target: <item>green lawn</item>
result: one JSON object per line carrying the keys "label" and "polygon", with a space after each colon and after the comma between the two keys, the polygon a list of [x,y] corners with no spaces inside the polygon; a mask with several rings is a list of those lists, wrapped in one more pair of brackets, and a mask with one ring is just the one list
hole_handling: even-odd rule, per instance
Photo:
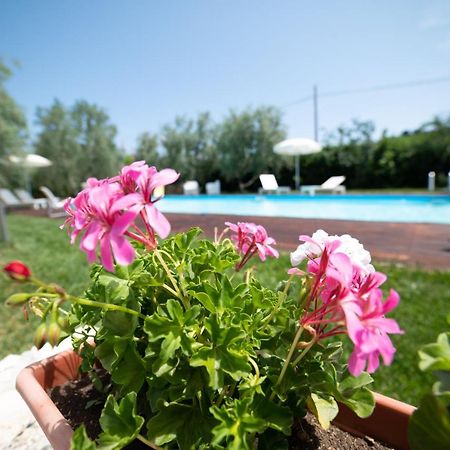
{"label": "green lawn", "polygon": [[[67,233],[58,228],[62,221],[18,215],[10,215],[6,218],[12,241],[8,244],[0,243],[0,264],[2,268],[9,260],[18,259],[29,265],[34,275],[43,280],[57,283],[66,288],[69,292],[76,294],[82,292],[87,281],[89,271],[84,253],[80,252],[76,245],[71,247]],[[33,325],[37,319],[30,315],[30,321],[26,322],[20,308],[5,307],[2,300],[5,299],[15,291],[25,291],[27,287],[13,283],[4,276],[0,275],[0,290],[1,294],[0,307],[0,359],[8,354],[20,352],[31,347],[33,340]]]}
{"label": "green lawn", "polygon": [[[433,381],[433,377],[424,375],[417,369],[417,348],[423,344],[434,341],[438,333],[446,330],[445,318],[450,312],[450,272],[428,271],[385,264],[376,264],[377,269],[389,275],[388,286],[395,287],[401,295],[402,301],[392,316],[396,318],[406,333],[402,336],[394,336],[394,342],[398,350],[395,360],[391,367],[382,367],[375,375],[375,390],[416,405],[418,400],[429,388]],[[7,219],[13,243],[0,245],[0,265],[14,259],[19,259],[29,264],[36,276],[63,285],[70,293],[80,294],[88,278],[88,269],[85,256],[76,246],[70,246],[67,234],[58,229],[60,222],[53,220],[15,215],[10,215]],[[10,353],[20,352],[31,347],[33,332],[33,318],[27,324],[20,309],[9,308],[0,303],[0,359]],[[258,276],[274,287],[279,280],[284,278],[289,264],[288,255],[284,255],[278,260],[270,260],[263,264],[257,264]],[[5,298],[15,290],[20,290],[24,287],[9,282],[6,277],[0,276],[0,290]]]}

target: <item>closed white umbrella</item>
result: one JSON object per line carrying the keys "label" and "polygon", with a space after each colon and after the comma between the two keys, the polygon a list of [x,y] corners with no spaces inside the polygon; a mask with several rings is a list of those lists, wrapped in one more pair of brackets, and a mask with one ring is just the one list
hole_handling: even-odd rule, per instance
{"label": "closed white umbrella", "polygon": [[300,183],[300,155],[304,155],[309,154],[320,152],[322,148],[320,144],[314,140],[307,138],[293,138],[282,141],[274,146],[274,152],[278,154],[289,155],[295,156],[295,184],[297,189],[299,189]]}
{"label": "closed white umbrella", "polygon": [[54,164],[50,160],[40,155],[36,154],[27,154],[23,156],[10,155],[8,160],[12,163],[25,169],[25,177],[26,189],[31,193],[31,183],[30,179],[31,177],[30,173],[31,169],[48,167]]}
{"label": "closed white umbrella", "polygon": [[52,165],[52,161],[40,155],[36,154],[28,154],[24,156],[19,156],[13,155],[9,156],[9,160],[14,164],[27,168],[38,168],[47,167]]}

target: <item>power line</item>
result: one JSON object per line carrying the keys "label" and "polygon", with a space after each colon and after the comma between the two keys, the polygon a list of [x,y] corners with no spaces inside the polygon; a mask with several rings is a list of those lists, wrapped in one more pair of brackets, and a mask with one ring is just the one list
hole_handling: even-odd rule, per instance
{"label": "power line", "polygon": [[[450,82],[450,76],[446,76],[442,77],[425,79],[398,83],[394,83],[382,85],[375,85],[370,87],[351,89],[346,89],[334,91],[330,91],[318,94],[318,98],[334,97],[343,95],[374,92],[386,90],[393,90],[419,86],[439,84]],[[281,110],[282,109],[308,102],[312,100],[314,96],[310,95],[280,106]]]}

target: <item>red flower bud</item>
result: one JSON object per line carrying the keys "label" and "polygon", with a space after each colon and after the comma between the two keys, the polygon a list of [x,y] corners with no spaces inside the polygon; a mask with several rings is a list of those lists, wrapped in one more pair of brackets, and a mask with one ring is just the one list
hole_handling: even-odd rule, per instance
{"label": "red flower bud", "polygon": [[12,261],[3,268],[3,271],[11,278],[17,281],[25,281],[31,277],[31,272],[29,268],[25,264],[20,261]]}

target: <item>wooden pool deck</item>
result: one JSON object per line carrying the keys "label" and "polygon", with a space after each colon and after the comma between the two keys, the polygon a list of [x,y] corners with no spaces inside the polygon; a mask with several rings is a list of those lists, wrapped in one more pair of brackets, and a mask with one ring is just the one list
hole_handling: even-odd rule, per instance
{"label": "wooden pool deck", "polygon": [[224,222],[250,221],[262,225],[268,230],[269,236],[274,237],[278,244],[277,248],[287,251],[293,251],[299,243],[298,238],[300,234],[311,234],[318,229],[323,229],[330,234],[349,234],[360,240],[371,253],[374,260],[401,263],[406,265],[432,269],[450,270],[450,226],[437,224],[376,222],[311,219],[245,216],[205,215],[175,214],[165,214],[172,226],[174,232],[182,231],[194,226],[198,226],[203,229],[207,236],[213,237],[215,226],[220,232],[224,227]]}
{"label": "wooden pool deck", "polygon": [[[172,232],[179,232],[195,226],[202,228],[208,237],[213,237],[215,227],[221,232],[224,227],[224,222],[250,221],[262,225],[267,229],[270,236],[276,238],[278,250],[294,251],[299,242],[297,237],[301,234],[311,234],[318,229],[323,229],[330,234],[349,234],[360,240],[371,253],[374,260],[398,263],[414,267],[450,271],[450,225],[418,223],[405,223],[307,219],[251,216],[235,216],[196,214],[181,214],[165,213],[172,226]],[[17,214],[24,214],[38,216],[46,216],[45,211],[24,210],[15,212]]]}

